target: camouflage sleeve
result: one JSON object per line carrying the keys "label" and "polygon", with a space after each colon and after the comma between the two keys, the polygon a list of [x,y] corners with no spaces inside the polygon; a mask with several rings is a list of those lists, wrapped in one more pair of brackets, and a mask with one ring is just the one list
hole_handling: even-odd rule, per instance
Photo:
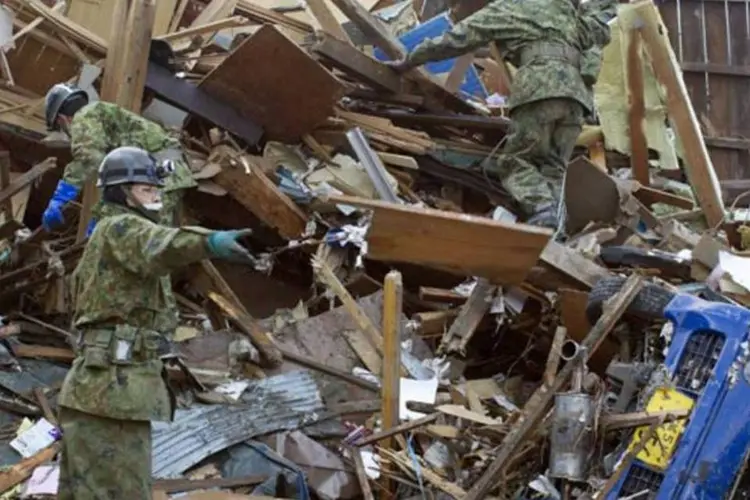
{"label": "camouflage sleeve", "polygon": [[409,67],[416,67],[429,62],[444,60],[460,56],[482,47],[493,41],[502,41],[502,33],[504,32],[507,18],[502,1],[495,1],[461,21],[439,37],[425,40],[418,45],[406,58]]}
{"label": "camouflage sleeve", "polygon": [[184,229],[159,225],[135,215],[123,215],[114,217],[97,226],[96,231],[100,230],[105,231],[104,238],[107,244],[107,255],[132,272],[140,276],[157,275],[165,275],[175,270],[209,257],[209,252],[206,235]]}
{"label": "camouflage sleeve", "polygon": [[99,167],[108,150],[108,141],[103,129],[98,108],[91,108],[83,111],[81,116],[77,116],[71,126],[71,151],[73,158],[65,167],[63,175],[64,181],[75,186],[80,189],[88,179],[94,178]]}
{"label": "camouflage sleeve", "polygon": [[611,31],[608,23],[617,16],[618,0],[592,0],[581,5],[579,12],[584,29],[584,47],[588,47],[592,46],[603,47],[610,43],[611,35]]}

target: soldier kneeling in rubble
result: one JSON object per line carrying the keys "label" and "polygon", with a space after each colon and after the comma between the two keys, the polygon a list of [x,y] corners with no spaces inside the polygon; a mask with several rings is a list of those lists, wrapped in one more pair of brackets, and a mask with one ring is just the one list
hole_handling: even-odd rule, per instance
{"label": "soldier kneeling in rubble", "polygon": [[495,173],[501,178],[503,186],[521,206],[531,224],[556,228],[559,201],[564,173],[587,113],[593,113],[594,105],[591,89],[601,66],[601,52],[596,49],[609,43],[610,35],[608,21],[616,15],[617,0],[594,0],[579,6],[578,0],[494,0],[480,10],[469,16],[438,38],[425,40],[402,60],[387,63],[398,71],[405,71],[427,63],[462,56],[496,41],[505,58],[519,68],[512,83],[508,105],[510,112],[511,126]]}
{"label": "soldier kneeling in rubble", "polygon": [[74,295],[74,325],[80,333],[77,356],[65,379],[59,398],[59,423],[63,434],[59,500],[142,500],[151,498],[151,420],[172,420],[175,402],[165,382],[163,363],[159,353],[160,338],[158,318],[165,313],[166,303],[162,277],[177,269],[210,257],[252,263],[253,257],[236,240],[250,231],[212,231],[202,228],[170,227],[156,223],[165,176],[169,169],[141,148],[124,147],[113,150],[105,157],[99,170],[98,187],[102,189],[102,201],[107,213],[95,226],[72,278],[72,291]]}

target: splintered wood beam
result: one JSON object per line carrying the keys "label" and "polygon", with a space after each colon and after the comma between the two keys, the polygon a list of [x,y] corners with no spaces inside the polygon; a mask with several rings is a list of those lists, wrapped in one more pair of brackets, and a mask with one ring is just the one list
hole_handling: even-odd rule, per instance
{"label": "splintered wood beam", "polygon": [[35,165],[30,169],[17,177],[8,185],[3,187],[0,191],[0,205],[10,201],[13,196],[41,177],[47,172],[57,167],[57,158],[51,157]]}
{"label": "splintered wood beam", "polygon": [[37,467],[47,462],[51,461],[60,449],[60,443],[56,443],[51,446],[43,449],[31,457],[23,459],[17,464],[1,472],[0,473],[0,493],[4,493],[25,480],[30,476]]}
{"label": "splintered wood beam", "polygon": [[573,360],[568,361],[556,376],[553,383],[548,386],[544,384],[535,392],[525,405],[521,416],[513,425],[503,440],[491,464],[474,484],[463,499],[468,500],[479,500],[485,497],[499,480],[507,467],[531,433],[536,430],[546,414],[555,394],[562,390],[579,364],[590,356],[606,337],[641,289],[644,282],[643,277],[634,273],[627,279],[619,293],[612,298],[601,317],[590,331],[582,343],[582,348]]}
{"label": "splintered wood beam", "polygon": [[715,227],[724,221],[725,211],[719,181],[701,133],[701,129],[684,82],[679,64],[670,43],[666,29],[656,6],[651,1],[638,3],[635,10],[643,24],[640,29],[644,45],[651,59],[654,72],[659,82],[667,89],[667,111],[685,152],[685,167],[688,178],[696,194],[699,206],[703,209],[709,227]]}
{"label": "splintered wood beam", "polygon": [[349,453],[354,463],[356,473],[360,486],[364,500],[374,500],[375,498],[373,494],[365,468],[361,453],[361,451],[357,448],[349,447]]}
{"label": "splintered wood beam", "polygon": [[350,343],[368,369],[374,374],[380,376],[382,371],[381,356],[383,352],[383,340],[380,332],[337,277],[330,266],[320,258],[313,257],[311,264],[317,278],[337,296],[357,326],[359,331],[364,335],[371,348],[364,346],[357,348],[358,343],[352,341],[349,337],[344,336]]}
{"label": "splintered wood beam", "polygon": [[311,48],[314,53],[321,57],[323,62],[331,66],[355,77],[375,89],[395,93],[402,92],[402,80],[398,74],[390,68],[375,59],[370,57],[349,43],[341,41],[330,35],[325,35]]}
{"label": "splintered wood beam", "polygon": [[642,203],[648,206],[657,203],[662,203],[666,204],[687,210],[691,210],[696,208],[692,199],[680,196],[654,188],[641,186],[633,192],[634,196]]}
{"label": "splintered wood beam", "polygon": [[287,239],[299,238],[304,232],[307,224],[307,217],[298,206],[269,179],[255,161],[263,161],[262,158],[243,156],[240,160],[243,165],[228,165],[223,162],[221,172],[211,179],[217,184],[228,191],[230,195],[267,225],[277,230],[281,236]]}
{"label": "splintered wood beam", "polygon": [[641,58],[641,36],[638,28],[630,31],[630,40],[627,55],[627,81],[630,99],[629,118],[629,123],[631,147],[631,155],[630,160],[633,177],[644,186],[650,186],[648,159],[648,150],[646,137],[644,132],[645,104],[643,73]]}
{"label": "splintered wood beam", "polygon": [[[400,378],[400,340],[401,321],[403,302],[403,286],[401,274],[397,271],[391,271],[385,276],[383,302],[383,317],[382,321],[384,352],[381,395],[382,399],[382,408],[381,413],[383,430],[391,429],[399,424]],[[384,474],[382,484],[388,496],[393,493],[393,482]],[[391,449],[393,444],[391,438],[386,438],[381,443],[381,448]]]}
{"label": "splintered wood beam", "polygon": [[[0,151],[0,193],[10,186],[11,180],[11,160],[9,151]],[[4,222],[9,222],[13,217],[13,209],[11,197],[8,197],[0,202],[0,208],[4,215]]]}
{"label": "splintered wood beam", "polygon": [[215,292],[209,292],[208,296],[226,315],[230,317],[237,326],[251,341],[271,367],[277,367],[281,365],[282,361],[282,355],[280,350],[270,338],[268,334],[263,330],[255,319],[250,316],[244,308],[236,307],[230,300]]}
{"label": "splintered wood beam", "polygon": [[349,37],[330,9],[325,0],[306,0],[304,3],[307,10],[318,23],[323,31],[327,34],[346,44],[351,45],[352,43]]}
{"label": "splintered wood beam", "polygon": [[481,321],[490,309],[497,287],[493,285],[486,279],[479,279],[475,285],[468,299],[462,307],[458,316],[442,339],[438,350],[439,354],[459,354],[464,356],[466,347],[473,336]]}
{"label": "splintered wood beam", "polygon": [[575,250],[554,241],[550,241],[543,251],[540,257],[540,261],[547,267],[551,268],[556,271],[569,278],[569,280],[584,288],[589,289],[593,287],[599,279],[609,276],[611,273],[605,268],[586,258]]}

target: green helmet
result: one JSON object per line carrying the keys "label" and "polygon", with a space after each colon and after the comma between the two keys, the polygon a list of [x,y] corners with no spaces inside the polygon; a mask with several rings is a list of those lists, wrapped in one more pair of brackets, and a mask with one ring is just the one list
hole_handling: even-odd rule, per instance
{"label": "green helmet", "polygon": [[105,187],[128,184],[145,184],[163,187],[165,178],[175,170],[172,161],[158,162],[153,156],[143,149],[132,147],[121,147],[113,150],[106,155],[99,168],[97,187]]}
{"label": "green helmet", "polygon": [[88,96],[86,92],[76,86],[65,83],[61,83],[53,86],[46,95],[45,100],[45,116],[47,128],[51,131],[57,129],[56,121],[64,105],[75,100],[81,100],[81,107],[88,103]]}

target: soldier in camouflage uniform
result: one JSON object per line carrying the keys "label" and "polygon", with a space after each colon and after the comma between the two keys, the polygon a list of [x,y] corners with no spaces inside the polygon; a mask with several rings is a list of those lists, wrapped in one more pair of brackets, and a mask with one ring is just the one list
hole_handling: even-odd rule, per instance
{"label": "soldier in camouflage uniform", "polygon": [[592,113],[594,108],[591,86],[597,77],[600,63],[594,60],[600,53],[591,48],[606,46],[610,38],[608,21],[616,15],[616,0],[594,0],[579,8],[577,0],[494,0],[484,8],[469,16],[438,38],[425,40],[402,60],[388,63],[398,71],[405,71],[429,62],[457,57],[496,41],[505,58],[519,69],[514,79],[508,104],[512,122],[496,171],[506,189],[521,206],[529,218],[527,222],[553,228],[557,226],[557,207],[563,175],[587,113]]}
{"label": "soldier in camouflage uniform", "polygon": [[168,311],[162,277],[179,268],[212,257],[252,263],[252,256],[235,240],[250,231],[210,231],[202,228],[170,227],[155,222],[160,204],[163,172],[154,158],[142,149],[124,147],[113,150],[105,158],[100,169],[98,185],[103,189],[102,202],[108,213],[96,225],[72,278],[72,289],[74,296],[74,324],[80,333],[77,356],[65,379],[59,398],[59,421],[63,434],[60,485],[58,495],[59,500],[142,500],[151,498],[151,443],[150,420],[171,420],[174,411],[173,402],[163,376],[163,365],[158,352],[160,341],[160,318]]}
{"label": "soldier in camouflage uniform", "polygon": [[[48,231],[61,226],[64,222],[62,211],[63,206],[76,198],[86,181],[93,178],[105,155],[117,147],[132,146],[146,150],[160,160],[174,160],[175,171],[167,178],[160,215],[160,223],[168,225],[178,224],[178,212],[184,191],[197,185],[182,154],[180,142],[159,125],[114,104],[102,101],[89,103],[86,92],[70,84],[55,84],[46,95],[46,120],[48,129],[62,131],[70,137],[73,160],[67,165],[54,193],[43,215],[43,225]],[[170,312],[161,332],[170,335],[176,328],[178,321],[176,300],[171,292],[171,282],[165,277],[165,286],[168,290],[166,298]],[[93,210],[93,217],[87,229],[87,236],[92,231],[96,220],[108,215],[104,204],[98,203]],[[144,109],[152,96],[148,91],[144,96]]]}
{"label": "soldier in camouflage uniform", "polygon": [[[86,92],[70,84],[56,84],[47,92],[45,112],[48,130],[61,130],[70,137],[73,160],[68,164],[43,216],[43,224],[48,231],[60,227],[64,222],[62,211],[63,206],[77,197],[85,182],[93,178],[105,155],[117,147],[132,146],[146,150],[158,159],[173,159],[177,170],[168,179],[164,191],[164,208],[161,214],[161,222],[168,225],[176,224],[179,202],[184,191],[197,185],[182,154],[179,140],[159,125],[136,114],[111,103],[100,101],[89,103]],[[101,203],[94,210],[94,218],[100,218]],[[151,94],[147,92],[144,96],[144,105],[150,101]],[[94,227],[92,223],[88,232]]]}

